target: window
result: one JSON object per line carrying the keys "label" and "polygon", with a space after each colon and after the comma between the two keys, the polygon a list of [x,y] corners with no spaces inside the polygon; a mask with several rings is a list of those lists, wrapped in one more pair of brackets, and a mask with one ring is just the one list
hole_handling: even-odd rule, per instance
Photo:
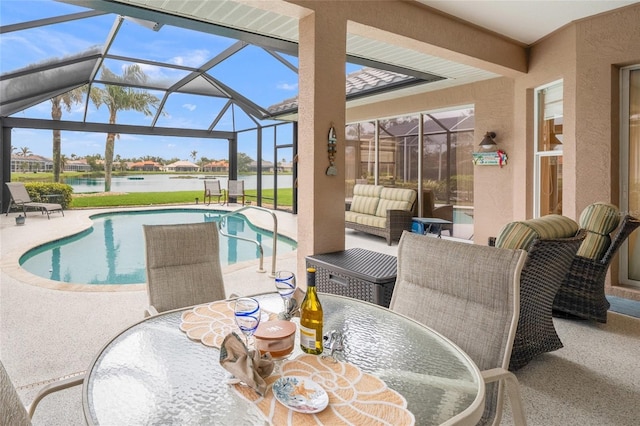
{"label": "window", "polygon": [[429,189],[433,191],[436,204],[454,204],[454,233],[457,238],[470,238],[473,234],[473,172],[472,155],[474,143],[474,106],[465,106],[443,111],[418,113],[350,124],[346,125],[345,170],[345,192],[347,199],[353,197],[353,186],[357,183],[376,184],[391,187],[418,189],[420,180],[423,190]]}
{"label": "window", "polygon": [[562,214],[562,170],[563,110],[563,82],[559,81],[543,87],[536,89],[535,104],[536,121],[535,132],[535,183],[534,216],[538,217],[550,214]]}

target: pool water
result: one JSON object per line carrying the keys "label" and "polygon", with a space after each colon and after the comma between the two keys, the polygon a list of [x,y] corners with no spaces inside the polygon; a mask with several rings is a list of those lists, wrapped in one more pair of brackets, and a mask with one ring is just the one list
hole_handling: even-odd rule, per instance
{"label": "pool water", "polygon": [[[179,209],[167,209],[162,210],[109,213],[92,216],[93,227],[76,235],[48,243],[31,250],[23,255],[20,260],[21,266],[31,273],[44,278],[68,283],[106,285],[146,283],[145,254],[145,243],[142,225],[192,223],[218,221],[226,211]],[[258,241],[262,244],[265,257],[271,256],[273,245],[273,233],[255,226],[242,216],[233,216],[224,219],[222,228],[227,234],[236,235]],[[258,248],[254,243],[227,237],[220,234],[220,257],[222,266],[260,258]],[[278,236],[277,251],[279,255],[296,249],[296,242],[283,236]]]}

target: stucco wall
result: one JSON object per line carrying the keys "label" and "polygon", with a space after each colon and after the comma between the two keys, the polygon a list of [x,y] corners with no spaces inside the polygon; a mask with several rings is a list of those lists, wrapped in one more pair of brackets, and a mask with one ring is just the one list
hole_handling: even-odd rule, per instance
{"label": "stucco wall", "polygon": [[[334,22],[327,20],[321,31],[327,34],[344,28],[343,24],[334,25],[336,21],[346,22],[349,31],[456,60],[491,71],[502,70],[504,77],[366,106],[348,108],[345,121],[350,122],[470,104],[475,106],[477,143],[485,131],[496,131],[498,147],[508,152],[509,161],[505,167],[475,166],[475,242],[483,244],[507,222],[533,217],[533,159],[534,129],[533,94],[535,88],[560,79],[564,80],[564,105],[563,214],[576,219],[585,206],[599,200],[619,203],[618,114],[618,71],[620,66],[640,62],[640,4],[570,24],[526,50],[520,46],[472,29],[413,4],[401,2],[376,2],[374,7],[362,8],[358,2],[306,2],[302,0],[286,0],[323,13],[330,9]],[[316,234],[317,242],[305,247],[303,256],[331,246],[339,246],[338,235],[325,239]],[[308,128],[306,136],[316,140],[303,142],[301,146],[314,147],[315,155],[320,156],[317,146],[326,144],[325,136],[317,129]],[[313,60],[331,63],[334,71],[334,51],[319,49],[320,55],[313,56]],[[337,108],[336,98],[318,101],[317,93],[306,99],[316,98],[314,108]],[[322,226],[321,209],[317,203],[309,213],[315,226]],[[323,194],[336,205],[340,192]],[[521,73],[523,51],[528,62],[527,73]],[[318,190],[317,182],[307,187],[308,179],[299,189]],[[310,219],[301,216],[299,221],[301,231]],[[331,223],[340,221],[332,216]],[[319,177],[317,168],[313,175]]]}

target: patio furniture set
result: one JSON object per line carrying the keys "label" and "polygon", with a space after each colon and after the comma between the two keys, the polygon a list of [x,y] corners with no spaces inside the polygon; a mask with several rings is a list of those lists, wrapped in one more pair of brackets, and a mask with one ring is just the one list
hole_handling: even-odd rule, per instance
{"label": "patio furniture set", "polygon": [[204,192],[203,201],[207,206],[211,204],[212,197],[216,199],[218,204],[223,205],[227,205],[231,202],[241,200],[240,202],[243,206],[245,203],[245,199],[244,180],[228,180],[226,190],[221,188],[220,181],[216,179],[212,180],[204,180]]}

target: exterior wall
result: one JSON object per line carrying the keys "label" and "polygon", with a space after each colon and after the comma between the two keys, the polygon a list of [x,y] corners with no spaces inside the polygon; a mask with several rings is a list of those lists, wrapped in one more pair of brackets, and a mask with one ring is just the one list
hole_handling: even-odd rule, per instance
{"label": "exterior wall", "polygon": [[[339,248],[343,235],[336,230],[340,222],[334,211],[344,190],[335,185],[324,187],[326,163],[323,159],[328,121],[333,120],[337,130],[341,128],[340,97],[330,83],[324,87],[331,95],[317,91],[335,69],[336,57],[345,54],[339,45],[329,49],[322,47],[323,43],[334,43],[342,37],[334,34],[345,32],[345,24],[350,32],[451,59],[483,69],[501,73],[504,77],[361,107],[350,108],[345,114],[348,122],[471,104],[475,105],[476,137],[478,144],[485,131],[496,131],[498,147],[507,153],[509,160],[504,168],[475,166],[475,242],[483,244],[507,222],[533,217],[534,121],[533,94],[536,87],[561,79],[564,83],[564,103],[563,214],[575,219],[588,204],[601,200],[619,204],[618,87],[618,70],[621,66],[640,62],[640,4],[573,23],[547,37],[528,49],[409,2],[380,1],[362,9],[360,2],[286,0],[309,9],[309,15],[300,22],[300,164],[313,164],[313,171],[303,166],[300,178],[299,236],[314,232],[309,242],[300,241],[299,260],[304,264],[304,256]],[[322,16],[322,30],[309,25],[311,15]],[[316,228],[335,229],[336,233],[317,234]],[[320,113],[319,109],[333,109],[333,113]],[[324,207],[316,201],[323,200]]]}
{"label": "exterior wall", "polygon": [[[620,104],[619,89],[619,69],[623,66],[640,63],[640,4],[617,12],[604,15],[597,18],[580,22],[576,26],[577,50],[576,83],[576,188],[576,207],[578,211],[594,201],[604,200],[619,205],[620,182],[619,109]],[[610,266],[607,293],[640,300],[640,290],[629,290],[615,286],[618,282],[618,263],[614,260]],[[640,212],[629,212],[638,218]]]}
{"label": "exterior wall", "polygon": [[[502,225],[510,221],[531,218],[533,214],[534,123],[533,94],[536,87],[562,79],[564,86],[563,214],[577,220],[582,210],[594,201],[605,201],[619,205],[619,67],[640,62],[640,7],[637,5],[574,23],[549,36],[530,48],[528,73],[512,79],[505,77],[362,107],[351,108],[347,112],[347,122],[467,104],[475,104],[476,140],[487,130],[496,131],[498,147],[508,152],[508,164],[503,169],[475,166],[475,243],[485,244],[488,236],[495,235]],[[609,293],[640,299],[639,293],[613,286],[608,288]],[[609,283],[617,284],[618,268],[615,260],[612,264]]]}

